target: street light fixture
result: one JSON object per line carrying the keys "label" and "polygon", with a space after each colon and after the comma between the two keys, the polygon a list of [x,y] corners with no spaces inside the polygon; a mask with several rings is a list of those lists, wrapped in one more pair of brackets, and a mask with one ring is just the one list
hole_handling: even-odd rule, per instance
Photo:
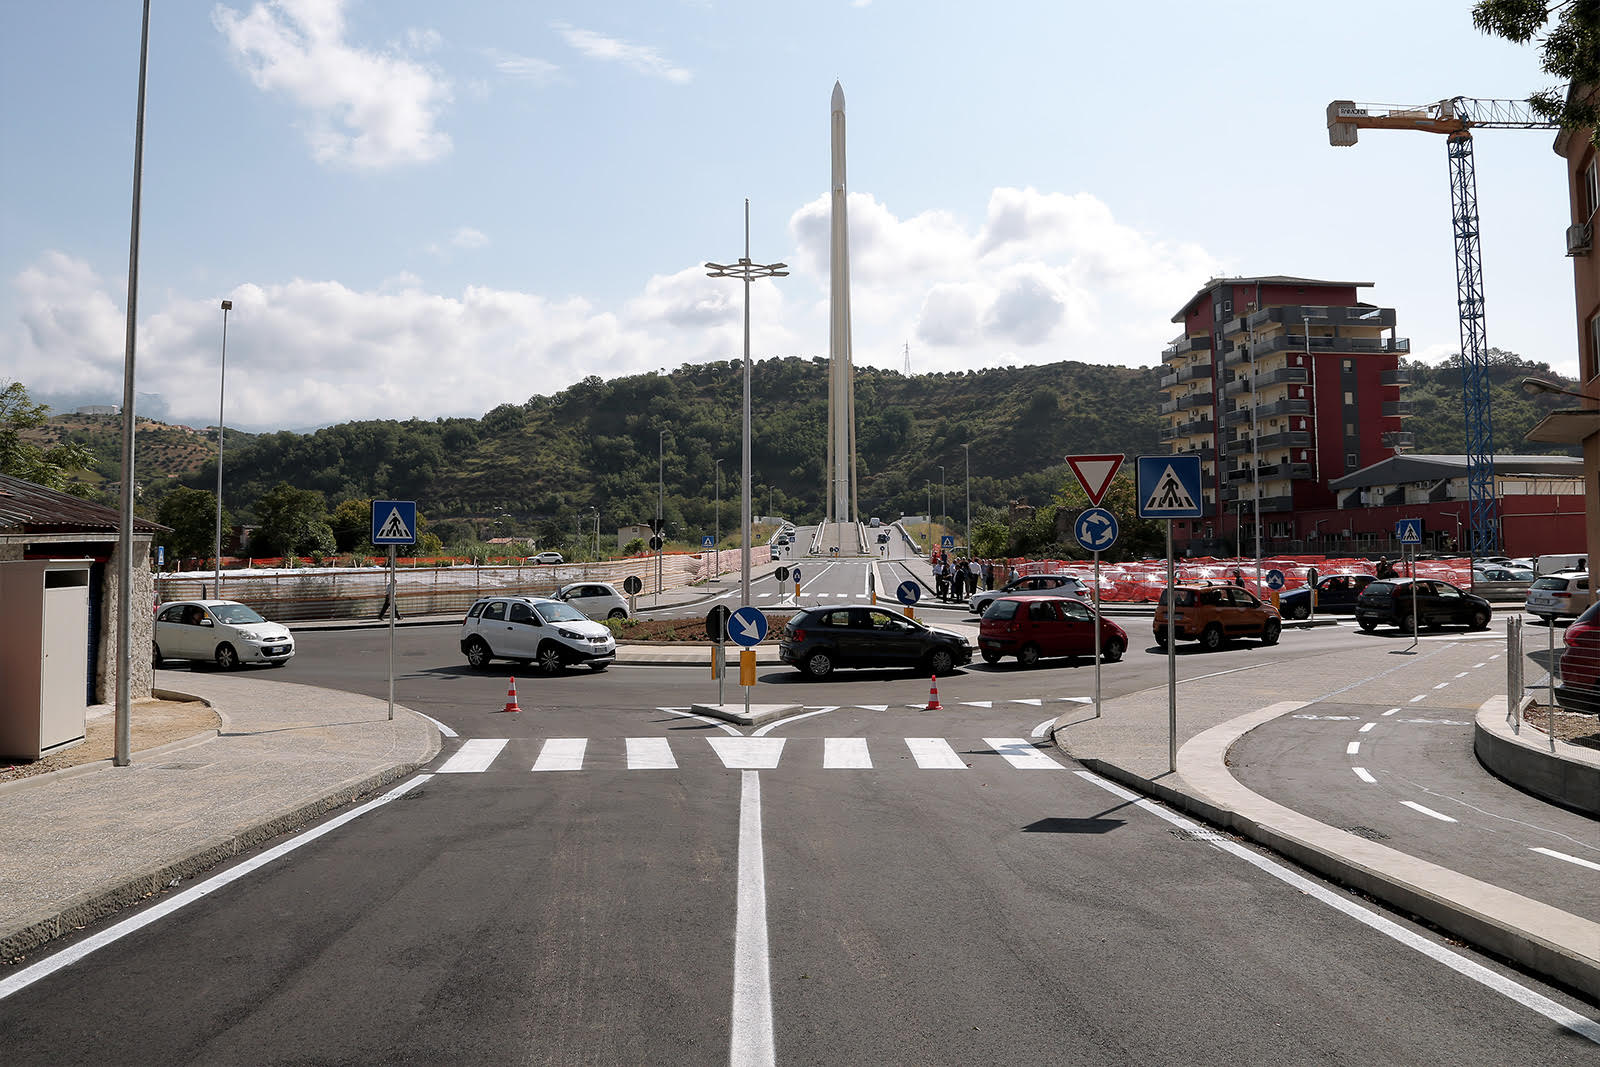
{"label": "street light fixture", "polygon": [[750,549],[752,533],[750,492],[751,482],[751,401],[750,318],[750,284],[752,280],[788,276],[785,263],[756,264],[751,261],[749,250],[749,201],[745,198],[745,255],[734,264],[705,263],[709,277],[718,278],[730,277],[742,279],[744,286],[744,324],[743,352],[744,374],[743,389],[741,519],[742,523],[741,606],[750,604]]}
{"label": "street light fixture", "polygon": [[1556,394],[1573,397],[1584,400],[1593,400],[1594,398],[1582,393],[1566,389],[1554,383],[1533,377],[1523,377],[1520,382],[1523,391],[1530,396],[1542,393]]}
{"label": "street light fixture", "polygon": [[214,587],[217,599],[222,599],[220,580],[221,565],[223,492],[223,451],[225,399],[226,342],[228,314],[233,308],[232,300],[223,299],[220,305],[223,315],[221,358],[219,377],[219,404],[217,472]]}

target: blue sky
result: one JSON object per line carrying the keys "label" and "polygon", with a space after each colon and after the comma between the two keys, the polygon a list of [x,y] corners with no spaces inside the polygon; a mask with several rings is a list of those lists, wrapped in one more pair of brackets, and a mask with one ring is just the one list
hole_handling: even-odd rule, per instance
{"label": "blue sky", "polygon": [[[1442,137],[1367,130],[1356,148],[1330,148],[1323,114],[1330,99],[1416,105],[1449,96],[1520,97],[1547,84],[1534,51],[1474,31],[1468,2],[1303,4],[859,2],[725,3],[714,0],[579,4],[401,0],[156,1],[152,17],[141,233],[138,375],[141,411],[194,425],[215,424],[222,298],[235,302],[228,324],[228,424],[258,429],[313,426],[350,419],[473,415],[595,374],[607,378],[740,355],[741,286],[705,278],[702,263],[741,255],[743,198],[751,198],[753,258],[792,264],[792,277],[753,286],[753,355],[827,355],[828,101],[836,78],[847,95],[854,359],[869,364],[925,372],[1064,360],[1151,366],[1178,329],[1169,318],[1213,274],[1287,274],[1373,282],[1366,299],[1393,308],[1416,356],[1436,361],[1458,349],[1447,164]],[[120,402],[140,5],[135,0],[0,3],[0,377],[22,380],[37,397],[71,403]],[[1572,375],[1577,367],[1564,169],[1548,131],[1480,131],[1476,149],[1489,342]]]}

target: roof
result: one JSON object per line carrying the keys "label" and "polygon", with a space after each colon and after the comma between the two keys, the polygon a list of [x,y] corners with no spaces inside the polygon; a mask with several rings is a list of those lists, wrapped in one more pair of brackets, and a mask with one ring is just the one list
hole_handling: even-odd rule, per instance
{"label": "roof", "polygon": [[[121,516],[120,511],[8,475],[0,475],[0,533],[55,533],[85,531],[116,531],[120,529]],[[133,527],[136,532],[150,533],[165,532],[170,528],[135,516]]]}
{"label": "roof", "polygon": [[[1389,458],[1328,482],[1329,489],[1337,491],[1468,476],[1469,457],[1462,455],[1401,454]],[[1583,461],[1581,457],[1545,455],[1507,455],[1492,456],[1494,474],[1498,477],[1554,477],[1583,478]]]}
{"label": "roof", "polygon": [[1214,277],[1205,283],[1170,320],[1175,323],[1182,323],[1191,309],[1208,293],[1220,286],[1246,286],[1258,284],[1333,287],[1372,287],[1375,283],[1363,281],[1342,281],[1318,279],[1281,275],[1230,277]]}

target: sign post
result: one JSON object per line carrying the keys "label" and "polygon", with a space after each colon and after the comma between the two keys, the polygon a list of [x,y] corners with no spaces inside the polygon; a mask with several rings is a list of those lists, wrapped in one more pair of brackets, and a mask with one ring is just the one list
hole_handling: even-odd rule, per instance
{"label": "sign post", "polygon": [[398,611],[395,574],[396,556],[396,545],[416,543],[416,505],[414,501],[375,500],[371,504],[371,540],[373,545],[387,545],[388,567],[386,601],[389,629],[388,691],[388,719],[394,720],[394,683],[395,627]]}
{"label": "sign post", "polygon": [[755,655],[754,647],[764,639],[768,631],[768,622],[764,614],[755,606],[747,605],[736,609],[728,620],[729,634],[735,643],[741,646],[740,659],[740,684],[744,689],[745,715],[749,717],[750,689],[755,683]]}
{"label": "sign post", "polygon": [[[1423,520],[1413,518],[1396,521],[1395,535],[1401,546],[1407,574],[1411,581],[1413,642],[1406,651],[1414,650],[1420,642],[1418,627],[1416,583],[1415,578],[1415,547],[1421,543]],[[1404,559],[1408,546],[1411,550],[1409,561]]]}
{"label": "sign post", "polygon": [[920,598],[922,588],[915,580],[906,580],[897,586],[896,595],[899,602],[906,607],[906,614],[908,618],[915,619],[914,606]]}
{"label": "sign post", "polygon": [[1202,517],[1201,464],[1199,455],[1183,454],[1160,456],[1140,456],[1137,460],[1137,513],[1140,518],[1166,519],[1167,569],[1166,591],[1167,623],[1166,647],[1168,663],[1169,716],[1169,771],[1175,772],[1177,744],[1175,642],[1175,565],[1172,532],[1172,519]]}
{"label": "sign post", "polygon": [[713,674],[718,682],[718,707],[724,703],[723,691],[725,670],[724,642],[727,636],[727,623],[731,613],[725,605],[716,605],[708,612],[706,623],[708,635],[714,643],[713,650]]}
{"label": "sign post", "polygon": [[[1102,700],[1101,677],[1102,650],[1101,643],[1100,552],[1114,544],[1119,534],[1119,526],[1113,512],[1097,506],[1082,512],[1074,524],[1074,532],[1080,546],[1093,554],[1093,583],[1095,682],[1094,696],[1095,716],[1100,718]],[[1105,487],[1103,483],[1099,488],[1102,496]],[[1089,491],[1089,483],[1084,483],[1085,491]],[[1117,456],[1117,464],[1120,465],[1121,457]],[[1097,494],[1090,492],[1092,500]],[[1079,477],[1082,482],[1084,476],[1080,473]]]}

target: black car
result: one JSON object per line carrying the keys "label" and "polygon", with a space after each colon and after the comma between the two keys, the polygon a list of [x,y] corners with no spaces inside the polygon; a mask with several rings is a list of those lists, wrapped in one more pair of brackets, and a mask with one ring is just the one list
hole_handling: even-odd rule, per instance
{"label": "black car", "polygon": [[1371,581],[1358,598],[1355,609],[1356,621],[1362,630],[1371,631],[1379,625],[1393,625],[1404,631],[1413,629],[1413,610],[1419,625],[1433,629],[1444,625],[1463,625],[1473,630],[1487,629],[1493,610],[1486,599],[1466,592],[1443,580],[1420,578],[1396,578]]}
{"label": "black car", "polygon": [[913,667],[934,675],[946,674],[954,667],[970,663],[974,649],[966,637],[949,631],[937,630],[889,609],[867,605],[813,607],[790,617],[779,644],[779,658],[815,678],[825,677],[837,667]]}
{"label": "black car", "polygon": [[[1354,612],[1359,595],[1374,579],[1372,575],[1360,573],[1344,573],[1321,577],[1316,584],[1316,611],[1330,614],[1350,614]],[[1310,587],[1304,587],[1280,594],[1279,613],[1286,619],[1306,619],[1311,613]]]}

